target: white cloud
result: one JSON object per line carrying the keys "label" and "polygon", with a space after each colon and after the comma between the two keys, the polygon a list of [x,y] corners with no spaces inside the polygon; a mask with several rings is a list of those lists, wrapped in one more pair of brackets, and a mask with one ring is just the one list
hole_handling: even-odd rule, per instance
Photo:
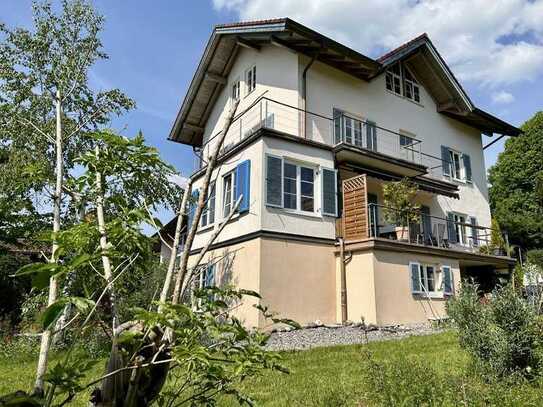
{"label": "white cloud", "polygon": [[175,184],[181,187],[182,188],[186,188],[186,187],[188,184],[188,178],[177,174],[172,174],[168,179],[169,182],[173,184]]}
{"label": "white cloud", "polygon": [[387,0],[343,0],[339,1],[315,0],[213,0],[215,8],[236,13],[241,20],[247,20],[278,17],[289,17],[373,57],[377,57],[386,50],[393,48],[423,32],[427,33],[453,70],[460,79],[491,87],[534,79],[543,71],[543,0],[503,0],[499,1],[479,0]]}
{"label": "white cloud", "polygon": [[511,93],[504,91],[500,91],[498,92],[493,92],[491,96],[493,103],[498,104],[509,104],[513,102],[514,102],[515,98]]}

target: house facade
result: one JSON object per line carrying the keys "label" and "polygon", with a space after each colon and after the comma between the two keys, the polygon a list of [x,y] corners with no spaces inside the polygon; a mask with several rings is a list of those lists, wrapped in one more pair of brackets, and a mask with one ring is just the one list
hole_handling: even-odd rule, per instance
{"label": "house facade", "polygon": [[[239,100],[235,117],[226,135],[212,179],[212,185],[191,252],[192,261],[240,199],[238,210],[206,254],[204,270],[196,277],[196,285],[227,284],[256,291],[263,298],[244,300],[235,311],[248,326],[266,327],[266,323],[253,306],[257,301],[281,315],[305,324],[310,322],[337,323],[362,320],[379,325],[425,322],[445,317],[445,302],[458,289],[463,278],[473,277],[487,282],[506,277],[514,260],[501,253],[489,251],[491,219],[482,141],[497,134],[515,136],[520,130],[475,107],[426,35],[420,36],[375,61],[291,20],[279,19],[216,26],[171,130],[170,139],[193,147],[199,159],[193,178],[193,195],[200,190],[208,156],[212,153],[234,101]],[[406,178],[416,185],[420,214],[400,228],[403,214],[384,204],[383,185]]]}

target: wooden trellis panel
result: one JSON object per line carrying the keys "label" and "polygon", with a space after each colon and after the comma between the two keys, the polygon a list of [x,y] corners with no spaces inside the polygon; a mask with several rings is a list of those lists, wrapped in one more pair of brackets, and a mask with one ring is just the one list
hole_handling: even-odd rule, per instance
{"label": "wooden trellis panel", "polygon": [[368,237],[367,199],[367,190],[366,175],[364,174],[342,181],[343,197],[343,221],[344,231],[343,236],[345,240],[354,240],[363,239]]}

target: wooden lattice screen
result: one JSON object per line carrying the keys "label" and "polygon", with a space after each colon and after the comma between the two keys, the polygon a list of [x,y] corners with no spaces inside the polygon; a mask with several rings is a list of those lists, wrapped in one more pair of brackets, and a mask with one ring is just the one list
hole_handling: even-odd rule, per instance
{"label": "wooden lattice screen", "polygon": [[364,174],[342,181],[343,197],[343,221],[344,231],[343,236],[345,240],[354,240],[368,238],[367,199],[367,190],[366,177]]}

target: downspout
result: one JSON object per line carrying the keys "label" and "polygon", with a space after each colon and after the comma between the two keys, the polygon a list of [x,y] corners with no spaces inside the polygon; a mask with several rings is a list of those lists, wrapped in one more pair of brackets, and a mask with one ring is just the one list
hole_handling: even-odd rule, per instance
{"label": "downspout", "polygon": [[343,325],[347,320],[347,300],[346,277],[346,270],[345,251],[344,240],[341,236],[339,239],[338,237],[340,248],[340,273],[341,281],[340,285],[341,305],[341,321]]}
{"label": "downspout", "polygon": [[303,122],[303,135],[306,140],[307,138],[307,129],[306,131],[307,113],[306,109],[307,103],[307,73],[309,69],[312,65],[318,56],[319,54],[319,50],[313,56],[309,62],[304,69],[302,76],[302,100]]}

